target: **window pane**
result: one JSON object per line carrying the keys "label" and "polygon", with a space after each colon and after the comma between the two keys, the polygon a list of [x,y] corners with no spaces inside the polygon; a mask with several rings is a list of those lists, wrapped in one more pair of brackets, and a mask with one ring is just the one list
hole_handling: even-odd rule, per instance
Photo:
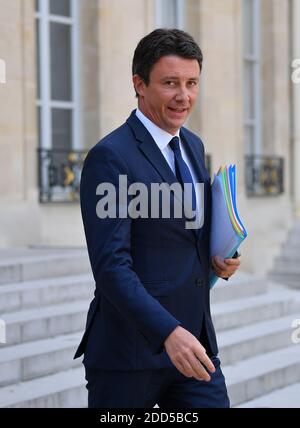
{"label": "window pane", "polygon": [[69,25],[51,22],[50,27],[50,34],[51,56],[51,96],[52,100],[56,100],[71,101],[72,97],[71,89],[72,85],[71,64],[71,29]]}
{"label": "window pane", "polygon": [[42,138],[41,131],[41,109],[38,105],[37,110],[37,117],[38,133],[38,146],[41,147],[42,147],[42,143],[41,138]]}
{"label": "window pane", "polygon": [[245,125],[244,130],[244,143],[245,151],[246,155],[250,155],[255,153],[254,134],[254,127],[252,126]]}
{"label": "window pane", "polygon": [[50,14],[57,15],[66,16],[70,17],[70,0],[50,0]]}
{"label": "window pane", "polygon": [[40,99],[40,43],[39,24],[39,19],[36,19],[36,23],[35,21],[36,26],[35,30],[36,42],[36,67],[37,85],[37,98]]}
{"label": "window pane", "polygon": [[244,37],[244,53],[247,54],[252,55],[255,53],[254,50],[254,15],[254,0],[244,0],[243,5],[243,15]]}
{"label": "window pane", "polygon": [[177,0],[161,0],[160,3],[161,11],[161,15],[162,19],[161,26],[168,27],[168,28],[177,27],[178,23],[177,8]]}
{"label": "window pane", "polygon": [[247,120],[255,120],[255,109],[254,105],[255,91],[255,79],[254,75],[255,71],[255,64],[249,61],[245,61],[244,64],[244,118]]}
{"label": "window pane", "polygon": [[55,151],[55,149],[63,149],[67,150],[71,149],[72,145],[72,111],[63,109],[52,109],[52,147]]}

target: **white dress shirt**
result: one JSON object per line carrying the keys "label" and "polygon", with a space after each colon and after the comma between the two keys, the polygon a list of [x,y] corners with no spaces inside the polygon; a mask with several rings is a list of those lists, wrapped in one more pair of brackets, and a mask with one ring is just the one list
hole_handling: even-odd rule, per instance
{"label": "white dress shirt", "polygon": [[[191,174],[194,185],[197,183],[197,180],[195,172],[190,162],[184,147],[184,144],[182,144],[179,134],[179,129],[175,135],[172,135],[160,128],[149,119],[137,108],[136,111],[136,115],[149,132],[162,153],[168,164],[176,177],[175,168],[175,158],[174,153],[169,145],[170,141],[174,136],[178,136],[182,157],[189,169]],[[196,193],[196,200],[197,214],[198,216],[200,211],[199,200],[199,196],[197,191]]]}

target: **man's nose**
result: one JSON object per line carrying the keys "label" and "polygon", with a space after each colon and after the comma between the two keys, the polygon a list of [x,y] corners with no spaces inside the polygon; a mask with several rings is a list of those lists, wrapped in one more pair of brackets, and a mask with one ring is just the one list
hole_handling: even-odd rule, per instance
{"label": "man's nose", "polygon": [[178,90],[178,91],[175,98],[176,101],[187,101],[189,100],[189,96],[188,91],[185,87],[180,87]]}

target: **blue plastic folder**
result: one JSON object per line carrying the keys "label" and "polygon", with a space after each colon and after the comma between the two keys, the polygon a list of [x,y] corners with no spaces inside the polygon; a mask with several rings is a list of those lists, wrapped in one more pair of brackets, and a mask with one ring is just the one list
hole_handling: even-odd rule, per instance
{"label": "blue plastic folder", "polygon": [[[238,214],[236,202],[236,169],[235,165],[231,165],[219,169],[218,173],[214,175],[214,179],[212,185],[212,213],[211,224],[210,247],[210,257],[218,255],[224,258],[231,258],[247,236],[247,233]],[[210,278],[210,289],[214,286],[218,278],[211,269]]]}

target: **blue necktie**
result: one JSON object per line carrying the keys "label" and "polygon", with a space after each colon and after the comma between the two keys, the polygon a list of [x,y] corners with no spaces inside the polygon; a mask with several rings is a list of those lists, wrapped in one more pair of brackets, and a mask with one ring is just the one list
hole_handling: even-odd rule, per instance
{"label": "blue necktie", "polygon": [[175,163],[175,168],[176,176],[182,187],[184,190],[184,183],[191,183],[192,185],[192,208],[195,212],[196,208],[196,197],[194,185],[190,171],[187,165],[183,160],[180,148],[179,142],[179,138],[177,136],[173,137],[169,144],[171,148],[174,153]]}

